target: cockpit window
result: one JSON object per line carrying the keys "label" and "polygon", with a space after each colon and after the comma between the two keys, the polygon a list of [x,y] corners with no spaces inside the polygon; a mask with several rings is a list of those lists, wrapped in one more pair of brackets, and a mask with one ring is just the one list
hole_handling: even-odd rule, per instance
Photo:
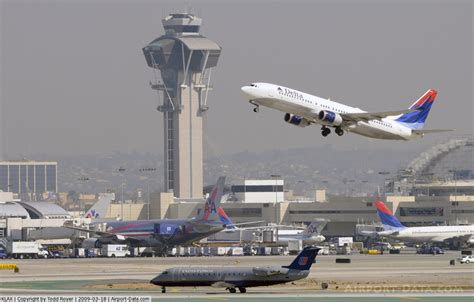
{"label": "cockpit window", "polygon": [[168,271],[165,271],[161,274],[165,275],[169,273]]}
{"label": "cockpit window", "polygon": [[257,86],[255,83],[251,83],[250,86],[253,87],[257,87]]}

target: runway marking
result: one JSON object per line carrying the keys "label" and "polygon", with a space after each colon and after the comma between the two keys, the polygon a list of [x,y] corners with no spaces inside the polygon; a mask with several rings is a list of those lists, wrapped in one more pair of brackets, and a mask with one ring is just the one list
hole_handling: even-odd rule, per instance
{"label": "runway marking", "polygon": [[403,300],[421,300],[420,298],[410,297],[395,297],[400,299]]}

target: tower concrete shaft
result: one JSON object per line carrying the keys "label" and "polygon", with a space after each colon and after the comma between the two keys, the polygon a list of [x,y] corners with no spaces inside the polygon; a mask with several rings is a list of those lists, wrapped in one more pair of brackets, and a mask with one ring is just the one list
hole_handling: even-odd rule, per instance
{"label": "tower concrete shaft", "polygon": [[174,192],[175,196],[179,198],[202,198],[203,178],[203,144],[202,140],[203,128],[203,115],[208,110],[207,98],[210,87],[211,68],[216,66],[222,48],[214,42],[199,34],[199,30],[202,20],[191,14],[184,13],[182,14],[172,14],[162,20],[166,34],[151,42],[143,50],[147,63],[155,71],[155,80],[151,85],[162,97],[162,103],[157,109],[163,113],[164,131],[164,142],[165,190]]}

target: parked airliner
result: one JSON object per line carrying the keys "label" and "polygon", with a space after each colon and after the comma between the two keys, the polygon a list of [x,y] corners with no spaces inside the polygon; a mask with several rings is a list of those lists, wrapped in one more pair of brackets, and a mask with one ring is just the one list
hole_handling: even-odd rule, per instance
{"label": "parked airliner", "polygon": [[[225,177],[220,177],[209,195],[204,204],[204,209],[200,212],[198,216],[188,219],[167,219],[145,220],[115,221],[110,221],[98,224],[106,227],[103,231],[72,226],[69,222],[65,223],[64,227],[89,233],[95,236],[84,240],[83,247],[88,248],[99,248],[106,244],[127,244],[133,247],[153,247],[157,253],[162,254],[166,252],[169,248],[180,245],[187,245],[200,240],[225,229],[225,224],[221,223],[221,218],[218,211],[223,193]],[[96,227],[97,223],[92,223],[91,226]]]}
{"label": "parked airliner", "polygon": [[425,243],[430,242],[443,242],[447,240],[457,240],[462,243],[471,242],[471,239],[474,234],[474,225],[444,226],[433,226],[411,227],[407,227],[403,225],[399,221],[386,206],[382,201],[376,201],[375,203],[379,217],[384,228],[384,231],[378,233],[378,235],[404,241]]}
{"label": "parked airliner", "polygon": [[278,85],[266,83],[254,83],[241,88],[251,104],[255,105],[254,112],[259,112],[259,105],[285,112],[284,121],[296,126],[305,127],[315,123],[321,125],[322,134],[325,138],[331,132],[330,127],[334,128],[337,135],[342,136],[345,131],[377,139],[402,140],[408,140],[421,137],[429,133],[452,131],[447,129],[436,129],[422,130],[424,124],[437,94],[436,90],[430,89],[406,110],[367,113],[363,110],[301,92],[293,89]]}

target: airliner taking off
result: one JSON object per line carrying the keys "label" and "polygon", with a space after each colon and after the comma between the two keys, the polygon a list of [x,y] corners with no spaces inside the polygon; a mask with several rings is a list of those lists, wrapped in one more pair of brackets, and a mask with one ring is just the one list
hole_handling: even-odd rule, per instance
{"label": "airliner taking off", "polygon": [[429,133],[452,131],[447,129],[436,129],[422,130],[432,105],[437,95],[437,91],[430,89],[406,110],[379,112],[369,113],[362,110],[295,90],[287,87],[266,83],[254,83],[241,89],[254,107],[254,112],[259,112],[259,105],[285,112],[284,121],[296,126],[305,127],[314,124],[322,125],[321,132],[324,137],[330,134],[330,127],[335,129],[337,135],[342,136],[346,131],[373,138],[395,140],[409,140],[415,138],[420,138]]}
{"label": "airliner taking off", "polygon": [[464,243],[467,242],[472,243],[471,239],[474,234],[474,225],[444,226],[433,226],[411,227],[406,227],[400,223],[400,222],[386,206],[382,201],[376,201],[375,203],[379,217],[384,228],[384,231],[377,233],[381,236],[405,241],[416,242],[442,242],[448,240],[458,240]]}

